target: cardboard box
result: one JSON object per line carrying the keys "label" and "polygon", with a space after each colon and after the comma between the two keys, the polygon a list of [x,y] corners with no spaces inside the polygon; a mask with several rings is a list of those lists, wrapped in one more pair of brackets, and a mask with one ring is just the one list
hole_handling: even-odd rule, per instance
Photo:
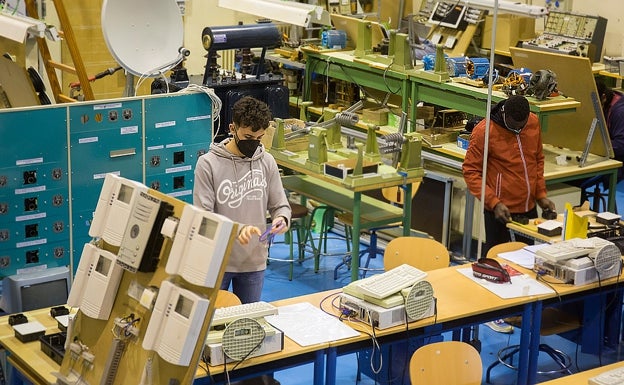
{"label": "cardboard box", "polygon": [[388,115],[389,109],[382,107],[378,107],[374,108],[366,108],[362,110],[362,120],[368,123],[374,124],[382,126],[387,125],[388,121]]}
{"label": "cardboard box", "polygon": [[467,134],[462,134],[457,136],[457,147],[466,150],[468,149],[469,139],[470,136]]}
{"label": "cardboard box", "polygon": [[435,107],[431,106],[417,106],[417,108],[416,115],[417,119],[421,119],[425,121],[425,126],[427,127],[431,126],[435,118]]}
{"label": "cardboard box", "polygon": [[[346,179],[347,176],[353,174],[357,159],[352,158],[348,159],[333,161],[331,161],[324,163],[324,174],[332,176],[342,179]],[[374,162],[367,161],[363,161],[363,174],[374,173],[378,173],[378,164]]]}
{"label": "cardboard box", "polygon": [[450,130],[448,131],[428,129],[424,129],[417,132],[423,136],[423,141],[430,145],[439,145],[445,143],[450,143],[454,142],[457,138],[459,131],[454,131]]}
{"label": "cardboard box", "polygon": [[[562,224],[560,223],[555,224],[556,221],[552,221],[552,220],[543,223],[537,226],[538,233],[549,237],[557,236],[562,234]],[[552,224],[549,222],[553,222]]]}
{"label": "cardboard box", "polygon": [[[535,19],[528,17],[510,14],[499,14],[497,18],[496,35],[495,50],[508,52],[511,46],[515,47],[520,40],[528,40],[536,37],[535,26]],[[491,49],[493,15],[486,15],[483,29],[483,33],[481,47],[484,49]]]}

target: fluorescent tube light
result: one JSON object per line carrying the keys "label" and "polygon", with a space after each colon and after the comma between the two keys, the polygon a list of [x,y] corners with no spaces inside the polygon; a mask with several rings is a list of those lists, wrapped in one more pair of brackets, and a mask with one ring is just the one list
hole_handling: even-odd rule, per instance
{"label": "fluorescent tube light", "polygon": [[42,21],[32,18],[15,14],[15,15],[5,12],[0,12],[0,35],[20,43],[24,43],[28,32],[37,37],[44,37],[45,35],[46,26]]}
{"label": "fluorescent tube light", "polygon": [[221,7],[286,23],[304,27],[309,27],[313,24],[331,25],[331,19],[328,11],[322,7],[293,1],[277,0],[218,0],[218,6]]}

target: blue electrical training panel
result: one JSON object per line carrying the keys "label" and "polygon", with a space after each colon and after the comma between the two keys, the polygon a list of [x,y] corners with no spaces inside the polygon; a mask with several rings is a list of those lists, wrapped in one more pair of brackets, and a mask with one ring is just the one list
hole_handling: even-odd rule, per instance
{"label": "blue electrical training panel", "polygon": [[[135,99],[120,99],[101,102],[75,103],[69,106],[72,183],[73,202],[72,207],[75,237],[88,237],[89,222],[85,221],[85,212],[90,212],[92,217],[106,173],[112,173],[137,181],[143,182],[142,101]],[[74,250],[81,250],[83,245],[78,245]]]}
{"label": "blue electrical training panel", "polygon": [[149,187],[188,203],[192,203],[192,191],[195,165],[199,156],[207,152],[211,142],[212,130],[212,115],[211,100],[206,97],[200,99],[190,94],[176,96],[184,99],[184,103],[179,103],[172,109],[172,99],[166,97],[154,98],[145,99],[145,147],[146,151],[145,184]]}
{"label": "blue electrical training panel", "polygon": [[21,109],[17,111],[7,110],[0,112],[0,136],[5,144],[0,162],[0,277],[6,276],[35,269],[68,265],[70,261],[69,197],[67,127],[66,110],[50,107]]}
{"label": "blue electrical training panel", "polygon": [[0,159],[0,278],[33,269],[70,265],[77,267],[84,243],[91,241],[88,232],[106,173],[110,172],[145,184],[184,201],[192,202],[193,172],[197,158],[208,150],[212,136],[212,102],[204,93],[179,93],[57,105],[0,110],[0,135],[7,144]]}

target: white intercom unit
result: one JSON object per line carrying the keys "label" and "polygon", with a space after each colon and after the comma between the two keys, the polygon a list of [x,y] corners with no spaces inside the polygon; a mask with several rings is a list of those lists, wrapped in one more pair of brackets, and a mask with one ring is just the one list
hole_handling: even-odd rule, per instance
{"label": "white intercom unit", "polygon": [[164,239],[161,233],[161,229],[165,219],[173,213],[173,206],[145,192],[140,192],[134,203],[127,223],[118,254],[117,263],[127,270],[134,273],[138,271],[147,272],[151,272],[155,271],[157,266],[161,249]]}
{"label": "white intercom unit", "polygon": [[186,205],[181,216],[165,269],[168,274],[177,274],[190,283],[214,289],[217,278],[229,241],[233,226],[233,222],[225,216],[210,212],[192,205]]}
{"label": "white intercom unit", "polygon": [[105,320],[109,318],[117,292],[123,272],[123,270],[116,262],[116,255],[108,251],[99,248],[92,244],[88,243],[84,245],[77,271],[67,302],[68,306],[79,307],[82,313],[91,318]]}
{"label": "white intercom unit", "polygon": [[141,191],[147,192],[148,188],[144,185],[138,182],[127,179],[112,173],[108,173],[105,177],[93,218],[89,230],[89,236],[94,237],[99,237],[109,244],[115,246],[120,246],[126,224],[129,218],[130,212],[136,198]]}
{"label": "white intercom unit", "polygon": [[142,344],[143,349],[156,351],[163,360],[175,365],[188,366],[198,341],[199,334],[209,306],[209,300],[200,296],[173,283],[165,280],[161,284],[152,314],[149,321]]}

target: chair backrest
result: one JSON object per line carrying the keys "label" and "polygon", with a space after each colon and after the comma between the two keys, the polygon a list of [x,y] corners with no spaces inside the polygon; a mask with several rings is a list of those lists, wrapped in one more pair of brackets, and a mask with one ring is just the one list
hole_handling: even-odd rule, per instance
{"label": "chair backrest", "polygon": [[[398,204],[403,205],[405,196],[404,189],[399,186],[392,186],[386,187],[381,189],[383,197],[391,203],[396,205]],[[411,194],[413,198],[418,190],[421,182],[416,182],[412,184]]]}
{"label": "chair backrest", "polygon": [[528,245],[523,242],[513,241],[515,242],[508,242],[496,245],[491,248],[487,253],[486,258],[493,258],[497,257],[499,253],[507,252],[512,251],[519,250]]}
{"label": "chair backrest", "polygon": [[481,357],[476,349],[471,345],[467,343],[458,341],[444,341],[425,345],[416,350],[411,357],[409,372],[412,385],[429,385],[433,384],[456,385],[480,385],[482,382],[482,374],[483,370]]}
{"label": "chair backrest", "polygon": [[387,245],[384,252],[384,270],[389,270],[403,264],[408,264],[417,268],[423,271],[427,271],[450,266],[450,257],[449,252],[443,244],[431,238],[415,237],[404,236],[398,237],[390,241]]}
{"label": "chair backrest", "polygon": [[229,291],[220,289],[217,294],[215,302],[215,308],[219,308],[232,306],[239,305],[243,302],[233,293]]}

